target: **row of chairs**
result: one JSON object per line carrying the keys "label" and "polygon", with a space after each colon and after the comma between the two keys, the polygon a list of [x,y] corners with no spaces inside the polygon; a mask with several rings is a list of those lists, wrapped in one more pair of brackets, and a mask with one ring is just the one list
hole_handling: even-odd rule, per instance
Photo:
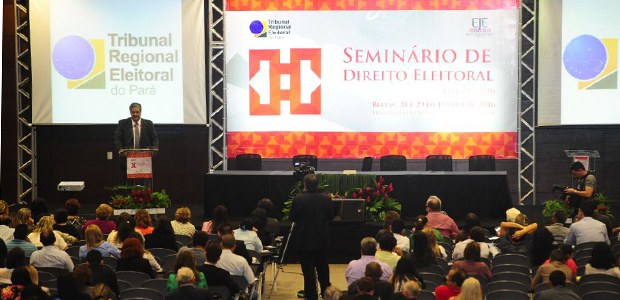
{"label": "row of chairs", "polygon": [[[262,157],[258,154],[240,154],[235,157],[235,170],[262,170]],[[407,158],[403,155],[388,155],[380,157],[380,171],[407,171]],[[426,157],[426,171],[453,171],[452,159],[452,155],[430,155]],[[469,157],[469,171],[496,171],[494,155],[475,155]],[[293,157],[293,168],[303,162],[304,162],[318,170],[318,158],[314,155],[297,155]],[[365,157],[362,162],[362,171],[371,171],[374,158],[370,157]]]}

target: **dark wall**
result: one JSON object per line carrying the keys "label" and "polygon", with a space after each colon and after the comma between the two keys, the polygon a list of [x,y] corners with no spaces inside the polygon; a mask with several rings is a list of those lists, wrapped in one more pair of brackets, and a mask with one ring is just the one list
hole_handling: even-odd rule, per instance
{"label": "dark wall", "polygon": [[0,198],[7,200],[10,203],[15,202],[17,195],[17,166],[16,159],[17,155],[16,146],[16,125],[17,121],[16,114],[15,48],[15,30],[13,5],[13,1],[4,0],[3,3],[3,29],[2,52],[2,75],[1,140],[1,146]]}

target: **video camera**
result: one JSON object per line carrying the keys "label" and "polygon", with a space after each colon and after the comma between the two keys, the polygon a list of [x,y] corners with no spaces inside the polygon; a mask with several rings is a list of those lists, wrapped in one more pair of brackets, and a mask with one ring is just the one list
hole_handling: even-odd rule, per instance
{"label": "video camera", "polygon": [[304,176],[308,174],[316,172],[314,167],[310,165],[308,161],[302,161],[300,162],[295,162],[294,167],[294,171],[293,173],[295,177],[299,180],[303,180]]}
{"label": "video camera", "polygon": [[562,185],[554,184],[552,187],[552,193],[561,192],[561,194],[560,199],[562,200],[567,199],[565,198],[569,195],[565,192],[563,191],[568,188],[570,187]]}

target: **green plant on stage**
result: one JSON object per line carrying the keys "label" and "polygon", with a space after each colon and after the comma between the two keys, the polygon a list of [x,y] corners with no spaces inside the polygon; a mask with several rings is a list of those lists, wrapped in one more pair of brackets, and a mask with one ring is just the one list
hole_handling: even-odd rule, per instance
{"label": "green plant on stage", "polygon": [[401,209],[401,203],[389,195],[393,190],[393,184],[386,184],[384,178],[380,177],[378,182],[373,186],[368,186],[364,188],[359,188],[352,190],[349,194],[345,194],[344,198],[348,198],[348,195],[352,198],[359,199],[364,199],[366,203],[366,220],[379,221],[383,220],[387,211],[396,211],[400,213]]}
{"label": "green plant on stage", "polygon": [[[547,200],[543,205],[543,216],[546,218],[551,218],[552,214],[557,210],[562,210],[568,216],[573,212],[568,207],[564,201],[560,200]],[[604,193],[600,192],[593,195],[592,199],[596,201],[597,205],[595,210],[600,214],[605,215],[611,218],[614,218],[609,205],[615,201],[609,199]]]}
{"label": "green plant on stage", "polygon": [[542,213],[545,218],[550,219],[554,212],[558,210],[559,210],[563,211],[565,216],[566,216],[570,215],[571,211],[567,206],[565,202],[561,200],[549,200],[543,203],[543,211]]}
{"label": "green plant on stage", "polygon": [[153,208],[168,208],[171,204],[170,198],[165,189],[158,192],[152,192],[151,188],[146,186],[132,185],[118,185],[108,189],[114,192],[109,203],[114,209],[130,209]]}
{"label": "green plant on stage", "polygon": [[593,197],[597,202],[597,204],[596,211],[600,214],[608,216],[608,217],[613,219],[614,217],[612,213],[609,205],[615,201],[608,199],[608,198],[604,193],[600,192],[601,193],[595,193]]}

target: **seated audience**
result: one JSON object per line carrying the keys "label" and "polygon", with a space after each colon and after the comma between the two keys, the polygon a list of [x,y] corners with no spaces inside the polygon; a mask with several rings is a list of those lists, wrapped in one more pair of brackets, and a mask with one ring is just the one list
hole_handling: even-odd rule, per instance
{"label": "seated audience", "polygon": [[170,300],[178,299],[181,300],[193,300],[208,299],[212,299],[212,295],[207,289],[201,288],[197,288],[195,285],[196,278],[195,275],[195,271],[187,267],[182,267],[177,271],[176,276],[178,287],[178,289],[166,295],[165,299]]}
{"label": "seated audience", "polygon": [[45,199],[42,197],[36,197],[36,198],[32,200],[29,207],[31,211],[35,223],[37,223],[41,218],[41,217],[49,215],[48,208]]}
{"label": "seated audience", "polygon": [[98,226],[94,225],[90,225],[86,227],[85,236],[86,244],[79,247],[79,258],[82,260],[86,259],[87,253],[92,250],[96,250],[100,252],[104,257],[112,257],[119,258],[120,254],[120,250],[109,243],[103,240],[103,236]]}
{"label": "seated audience", "polygon": [[11,278],[11,284],[7,286],[3,287],[0,293],[3,299],[11,300],[16,299],[20,299],[21,293],[23,289],[27,286],[32,285],[32,283],[29,272],[24,267],[20,267],[15,269],[12,273]]}
{"label": "seated audience", "polygon": [[410,244],[410,249],[414,248],[413,247],[413,233],[417,231],[421,231],[426,228],[430,228],[435,236],[436,241],[439,243],[447,242],[451,242],[451,240],[449,239],[444,238],[442,234],[436,229],[432,228],[427,225],[428,221],[427,217],[422,215],[418,215],[415,220],[414,225],[413,231],[409,234]]}
{"label": "seated audience", "polygon": [[476,278],[471,277],[466,279],[461,286],[461,290],[459,295],[449,298],[456,300],[483,300],[482,289],[479,282]]}
{"label": "seated audience", "polygon": [[475,226],[470,229],[469,234],[469,238],[457,243],[454,247],[452,255],[452,260],[457,260],[464,257],[464,252],[465,248],[470,242],[474,241],[478,243],[480,247],[480,257],[490,259],[499,254],[499,250],[495,246],[485,242],[485,233],[483,228],[479,226]]}
{"label": "seated audience", "polygon": [[483,276],[487,278],[491,278],[491,272],[487,264],[480,261],[480,246],[478,242],[472,241],[466,247],[464,253],[464,260],[458,260],[454,261],[452,265],[452,269],[460,269],[464,271],[468,276],[474,276],[479,275]]}
{"label": "seated audience", "polygon": [[11,275],[14,269],[20,267],[25,267],[28,263],[26,259],[25,253],[23,249],[19,247],[15,247],[9,251],[6,257],[6,266],[0,269],[0,284],[11,284]]}
{"label": "seated audience", "polygon": [[117,277],[115,272],[109,267],[103,263],[101,251],[100,253],[98,250],[90,250],[87,254],[86,260],[92,276],[92,284],[96,286],[98,284],[102,283],[108,286],[116,295],[120,295]]}
{"label": "seated audience", "polygon": [[206,262],[202,265],[198,265],[197,269],[205,275],[208,286],[226,286],[230,292],[231,295],[236,295],[239,291],[239,287],[232,279],[229,272],[216,266],[217,263],[220,259],[223,250],[222,249],[221,242],[217,241],[208,241],[206,248]]}
{"label": "seated audience", "polygon": [[133,271],[140,272],[144,273],[148,275],[152,278],[155,278],[155,273],[151,267],[150,263],[147,259],[143,258],[144,253],[144,249],[140,243],[137,238],[128,238],[124,241],[120,256],[120,258],[117,263],[116,271]]}
{"label": "seated audience", "polygon": [[154,248],[162,248],[169,249],[174,251],[178,251],[178,246],[176,242],[175,235],[173,228],[169,219],[165,216],[160,216],[158,219],[157,224],[152,233],[145,236],[145,246],[147,249]]}
{"label": "seated audience", "polygon": [[398,293],[393,294],[391,298],[388,299],[397,300],[401,299],[408,300],[413,300],[417,299],[421,289],[418,283],[414,281],[408,281],[403,285],[402,290]]}
{"label": "seated audience", "polygon": [[240,240],[245,243],[246,249],[255,251],[259,252],[263,250],[263,245],[257,234],[254,230],[253,226],[252,219],[248,218],[244,218],[241,222],[239,228],[232,231],[235,237],[235,240]]}
{"label": "seated audience", "polygon": [[113,292],[111,288],[107,285],[103,283],[98,283],[93,286],[91,291],[90,294],[90,298],[94,300],[112,300],[117,298],[116,293]]}
{"label": "seated audience", "polygon": [[402,253],[406,253],[410,252],[410,241],[408,237],[404,235],[402,235],[404,230],[405,225],[403,220],[399,218],[393,221],[390,227],[390,230],[393,234],[397,241],[396,246]]}
{"label": "seated audience", "polygon": [[412,238],[413,245],[413,249],[411,255],[412,258],[417,269],[418,268],[422,268],[437,264],[435,257],[428,240],[428,236],[422,231],[416,231],[413,235],[413,240]]}
{"label": "seated audience", "polygon": [[605,274],[614,276],[620,278],[620,270],[617,264],[617,260],[615,259],[612,251],[610,246],[605,243],[601,242],[596,244],[592,250],[591,257],[590,261],[586,264],[585,269],[585,275],[592,274]]}
{"label": "seated audience", "polygon": [[[482,226],[480,220],[476,214],[472,213],[468,213],[465,217],[465,222],[463,226],[459,228],[459,233],[456,240],[457,243],[465,240],[469,238],[469,234],[471,229],[476,226],[480,227]],[[484,240],[483,241],[479,241],[479,242],[483,242]]]}
{"label": "seated audience", "polygon": [[116,248],[121,249],[123,244],[124,240],[130,236],[131,234],[136,232],[142,236],[142,234],[136,231],[135,220],[128,214],[121,214],[118,219],[117,229],[110,232],[107,238],[107,242]]}
{"label": "seated audience", "polygon": [[[531,245],[531,240],[532,238],[530,234],[522,233],[531,230],[526,228],[522,229],[514,228],[509,228],[507,233],[496,241],[496,246],[500,251],[502,253],[510,253],[527,255],[530,253]],[[531,225],[536,225],[535,223]]]}
{"label": "seated audience", "polygon": [[446,279],[446,283],[435,288],[435,300],[447,300],[453,297],[458,295],[461,291],[462,284],[466,280],[467,276],[464,271],[457,269],[451,269],[448,273]]}
{"label": "seated audience", "polygon": [[565,244],[574,245],[589,242],[604,242],[610,245],[610,242],[605,224],[592,218],[596,206],[596,202],[593,200],[589,200],[585,201],[582,201],[576,219],[578,220],[570,226],[569,231],[564,241]]}
{"label": "seated audience", "polygon": [[82,231],[89,225],[93,224],[98,226],[104,235],[109,233],[116,229],[116,224],[112,221],[108,219],[112,216],[114,211],[110,205],[103,203],[98,206],[96,210],[96,219],[87,221],[83,224]]}
{"label": "seated audience", "polygon": [[54,230],[68,234],[79,240],[81,236],[80,231],[72,225],[67,223],[68,214],[65,209],[57,209],[53,216],[54,221],[53,228]]}
{"label": "seated audience", "polygon": [[549,276],[553,271],[558,270],[564,272],[567,281],[572,281],[573,277],[572,270],[565,264],[566,258],[565,254],[559,249],[555,249],[551,251],[550,258],[550,263],[540,266],[537,270],[535,275],[533,279],[531,288],[535,289],[536,285],[541,282],[548,283],[549,281]]}
{"label": "seated audience", "polygon": [[171,223],[174,233],[180,235],[193,236],[197,228],[191,223],[191,212],[188,207],[181,207],[176,210],[175,215],[175,219]]}
{"label": "seated audience", "polygon": [[383,262],[378,261],[375,256],[377,249],[377,243],[375,239],[371,237],[366,237],[361,240],[361,258],[357,260],[353,260],[349,263],[345,273],[346,280],[348,285],[361,278],[364,277],[366,265],[371,262],[378,262],[382,269],[382,275],[381,280],[387,280],[392,274],[392,268],[387,264]]}
{"label": "seated audience", "polygon": [[532,235],[532,239],[530,251],[529,256],[531,260],[531,266],[539,266],[544,263],[544,261],[548,259],[551,251],[558,247],[554,243],[554,238],[552,233],[545,227],[539,227]]}
{"label": "seated audience", "polygon": [[425,284],[423,278],[419,274],[413,262],[413,261],[409,255],[404,255],[398,262],[395,268],[394,267],[393,273],[387,281],[392,285],[392,291],[396,293],[400,292],[403,288],[404,284],[410,281],[418,282],[421,287],[425,289]]}
{"label": "seated audience", "polygon": [[[154,272],[160,273],[164,271],[157,261],[157,260],[154,256],[148,249],[144,249],[143,259],[144,258],[148,260],[150,265]],[[129,236],[129,238],[136,238],[142,247],[144,248],[144,237],[141,233],[133,231]]]}
{"label": "seated audience", "polygon": [[279,223],[277,219],[273,217],[273,204],[271,200],[267,198],[263,198],[257,203],[257,208],[263,209],[267,217],[266,221],[265,226],[262,231],[263,232],[259,231],[259,237],[264,245],[273,245],[275,238],[279,232]]}
{"label": "seated audience", "polygon": [[380,299],[375,295],[375,289],[373,280],[369,277],[361,277],[357,282],[357,289],[356,296],[352,299],[359,300],[376,300]]}
{"label": "seated audience", "polygon": [[13,239],[13,235],[15,229],[8,226],[11,224],[11,218],[7,215],[0,215],[0,239],[1,239],[6,243]]}
{"label": "seated audience", "polygon": [[178,252],[177,255],[184,251],[188,251],[193,254],[195,260],[197,265],[201,265],[205,263],[205,256],[206,250],[205,252],[206,245],[208,241],[208,234],[202,231],[196,231],[193,236],[193,247],[189,247],[185,246],[181,247]]}
{"label": "seated audience", "polygon": [[64,269],[68,271],[73,271],[74,265],[69,255],[64,251],[55,246],[56,240],[56,236],[52,229],[44,229],[39,233],[40,237],[39,239],[43,246],[41,250],[34,251],[30,258],[30,264],[36,267],[43,267]]}
{"label": "seated audience", "polygon": [[566,222],[566,218],[565,214],[563,210],[559,209],[555,211],[551,217],[551,225],[545,227],[553,234],[555,244],[562,244],[564,241],[569,231],[569,228],[565,227],[564,224]]}
{"label": "seated audience", "polygon": [[323,297],[324,300],[341,300],[342,292],[337,288],[333,286],[330,286],[325,289]]}
{"label": "seated audience", "polygon": [[135,230],[139,232],[143,235],[151,234],[154,228],[152,225],[152,220],[150,215],[146,209],[141,209],[136,212],[135,217]]}
{"label": "seated audience", "polygon": [[54,222],[52,216],[45,216],[41,217],[34,230],[28,235],[28,239],[39,248],[43,246],[39,240],[40,233],[45,230],[51,230],[56,237],[56,241],[55,246],[61,250],[65,250],[72,244],[78,241],[75,237],[69,235],[52,229]]}
{"label": "seated audience", "polygon": [[223,250],[219,260],[216,265],[218,267],[223,269],[227,271],[232,275],[244,276],[248,285],[253,283],[255,280],[255,278],[252,270],[246,259],[241,256],[237,255],[233,253],[236,243],[235,239],[233,235],[227,234],[222,237],[222,244]]}
{"label": "seated audience", "polygon": [[90,274],[90,270],[87,265],[83,264],[77,266],[73,272],[69,272],[61,275],[57,278],[57,285],[58,293],[61,299],[90,299],[92,275]]}
{"label": "seated audience", "polygon": [[396,240],[391,232],[383,229],[378,232],[377,237],[377,241],[379,244],[379,248],[375,255],[376,259],[389,265],[391,269],[395,268],[398,261],[401,257],[396,253],[394,252],[396,245]]}
{"label": "seated audience", "polygon": [[68,214],[67,220],[67,224],[74,226],[78,231],[81,231],[84,224],[87,221],[79,215],[80,203],[78,199],[74,198],[70,198],[63,204]]}
{"label": "seated audience", "polygon": [[34,220],[32,216],[31,212],[29,208],[22,208],[20,209],[19,209],[16,215],[15,224],[14,228],[15,227],[19,224],[25,224],[29,227],[28,228],[29,233],[30,231],[34,230]]}
{"label": "seated audience", "polygon": [[10,214],[10,207],[6,201],[0,199],[0,215],[4,215],[9,216]]}
{"label": "seated audience", "polygon": [[[373,280],[374,288],[374,295],[378,296],[381,299],[389,299],[393,291],[392,285],[388,282],[380,279],[382,276],[382,272],[381,265],[378,264],[378,262],[371,262],[366,265],[365,272],[365,277],[369,277]],[[357,293],[357,289],[359,280],[352,283],[348,288],[348,295],[354,295]]]}
{"label": "seated audience", "polygon": [[[233,251],[234,254],[244,257],[248,263],[248,264],[252,264],[252,258],[247,250],[247,249],[244,242],[239,240],[236,240],[236,244]],[[232,226],[227,223],[223,223],[219,228],[217,233],[220,238],[220,239],[225,235],[230,234],[234,236]]]}
{"label": "seated audience", "polygon": [[429,245],[430,246],[435,257],[443,259],[447,259],[447,254],[443,246],[438,244],[433,233],[431,228],[425,228],[421,231],[426,234],[428,239]]}
{"label": "seated audience", "polygon": [[459,231],[457,226],[453,219],[443,212],[441,210],[441,200],[436,196],[430,196],[426,203],[427,216],[428,221],[427,225],[432,228],[437,229],[443,236],[449,240],[455,239],[457,236]]}
{"label": "seated audience", "polygon": [[[561,250],[564,255],[566,259],[566,260],[565,264],[571,269],[572,273],[573,274],[571,278],[574,278],[577,274],[577,266],[575,261],[573,260],[572,255],[573,251],[572,246],[563,244],[562,244],[557,248]],[[550,263],[550,259],[548,259],[542,264],[546,264]]]}
{"label": "seated audience", "polygon": [[10,240],[6,245],[8,251],[16,247],[22,248],[25,253],[25,255],[29,257],[33,252],[37,250],[37,247],[32,243],[27,240],[28,230],[28,226],[25,224],[20,224],[15,228],[14,239]]}
{"label": "seated audience", "polygon": [[174,268],[174,273],[169,275],[166,287],[166,290],[169,292],[174,291],[178,289],[178,285],[175,272],[176,274],[180,268],[184,267],[188,268],[194,272],[195,280],[194,284],[199,288],[207,288],[207,284],[205,276],[203,273],[198,271],[196,265],[193,254],[188,251],[183,251],[178,254],[176,262]]}
{"label": "seated audience", "polygon": [[217,234],[220,226],[228,222],[228,212],[226,207],[222,205],[218,205],[213,212],[213,219],[209,221],[204,222],[201,229],[209,234]]}
{"label": "seated audience", "polygon": [[538,300],[554,300],[558,299],[565,300],[579,300],[581,299],[575,292],[568,288],[566,288],[566,275],[561,271],[557,270],[552,272],[549,276],[549,284],[551,288],[540,292],[534,297]]}

